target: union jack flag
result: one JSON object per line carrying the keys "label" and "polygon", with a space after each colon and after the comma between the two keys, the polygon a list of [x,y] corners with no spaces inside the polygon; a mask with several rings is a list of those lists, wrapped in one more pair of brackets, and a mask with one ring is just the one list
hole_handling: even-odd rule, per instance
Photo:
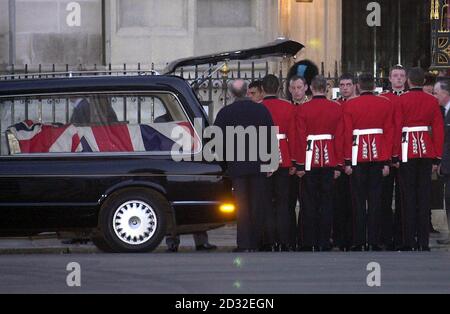
{"label": "union jack flag", "polygon": [[[81,127],[71,124],[67,125],[57,124],[43,124],[28,120],[9,127],[8,132],[13,135],[20,145],[20,153],[79,152],[124,152],[171,151],[175,148],[179,149],[188,147],[191,152],[199,147],[199,141],[194,131],[189,122],[171,122],[147,124],[131,125],[118,123],[110,125],[94,125],[87,127]],[[174,139],[174,134],[180,135]]]}

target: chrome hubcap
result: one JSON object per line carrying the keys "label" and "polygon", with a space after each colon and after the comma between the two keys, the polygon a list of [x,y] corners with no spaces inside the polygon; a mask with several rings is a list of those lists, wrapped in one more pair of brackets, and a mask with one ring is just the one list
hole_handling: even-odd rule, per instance
{"label": "chrome hubcap", "polygon": [[113,217],[113,226],[115,233],[120,240],[130,245],[140,245],[146,242],[152,238],[157,228],[157,220],[155,212],[151,206],[144,202],[135,200],[136,201],[129,201],[119,206]]}

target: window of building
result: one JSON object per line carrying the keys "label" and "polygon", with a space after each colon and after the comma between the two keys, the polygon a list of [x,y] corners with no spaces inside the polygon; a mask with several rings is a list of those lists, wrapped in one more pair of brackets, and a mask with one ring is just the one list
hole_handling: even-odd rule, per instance
{"label": "window of building", "polygon": [[251,27],[255,26],[255,2],[252,0],[197,0],[197,12],[198,27],[204,28],[229,27]]}

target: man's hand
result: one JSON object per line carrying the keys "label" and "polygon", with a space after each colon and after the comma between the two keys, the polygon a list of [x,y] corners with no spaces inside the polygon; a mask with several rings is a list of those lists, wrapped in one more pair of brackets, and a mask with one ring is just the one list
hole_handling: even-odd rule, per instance
{"label": "man's hand", "polygon": [[394,168],[399,169],[400,167],[400,162],[396,162],[398,163],[394,163],[393,166]]}
{"label": "man's hand", "polygon": [[345,166],[345,172],[347,176],[348,174],[348,176],[352,175],[353,171],[352,167],[350,166]]}
{"label": "man's hand", "polygon": [[335,180],[339,178],[341,176],[341,172],[336,170],[334,172],[334,178]]}
{"label": "man's hand", "polygon": [[389,176],[390,172],[390,167],[387,165],[386,164],[383,168],[382,172],[383,176],[384,177],[385,177]]}
{"label": "man's hand", "polygon": [[291,176],[296,174],[297,170],[296,171],[296,167],[291,167],[289,170],[289,175],[291,175]]}
{"label": "man's hand", "polygon": [[273,174],[273,172],[268,172],[267,174],[267,178],[270,178]]}
{"label": "man's hand", "polygon": [[304,171],[297,171],[297,176],[301,178],[304,176],[305,176],[306,172]]}

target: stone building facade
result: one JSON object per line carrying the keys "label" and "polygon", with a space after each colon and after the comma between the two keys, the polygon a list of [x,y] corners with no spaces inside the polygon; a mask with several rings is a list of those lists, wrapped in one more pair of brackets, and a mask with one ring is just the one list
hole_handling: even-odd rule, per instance
{"label": "stone building facade", "polygon": [[[309,58],[316,62],[325,61],[327,66],[333,67],[335,61],[340,60],[341,46],[341,0],[315,0],[311,3],[300,3],[294,0],[91,0],[0,0],[0,65],[4,70],[13,58],[17,69],[27,63],[31,69],[41,63],[45,67],[55,63],[59,68],[67,64],[74,66],[81,64],[86,67],[111,63],[115,67],[121,67],[125,62],[130,66],[140,63],[144,66],[154,63],[157,69],[161,69],[166,63],[178,58],[206,54],[219,51],[249,48],[267,43],[282,35],[301,42],[307,47],[301,54],[300,58]],[[9,51],[11,18],[8,12],[13,1],[15,9],[15,57],[11,57]],[[68,25],[67,20],[76,13],[70,5],[79,4],[80,12],[80,25]]]}

